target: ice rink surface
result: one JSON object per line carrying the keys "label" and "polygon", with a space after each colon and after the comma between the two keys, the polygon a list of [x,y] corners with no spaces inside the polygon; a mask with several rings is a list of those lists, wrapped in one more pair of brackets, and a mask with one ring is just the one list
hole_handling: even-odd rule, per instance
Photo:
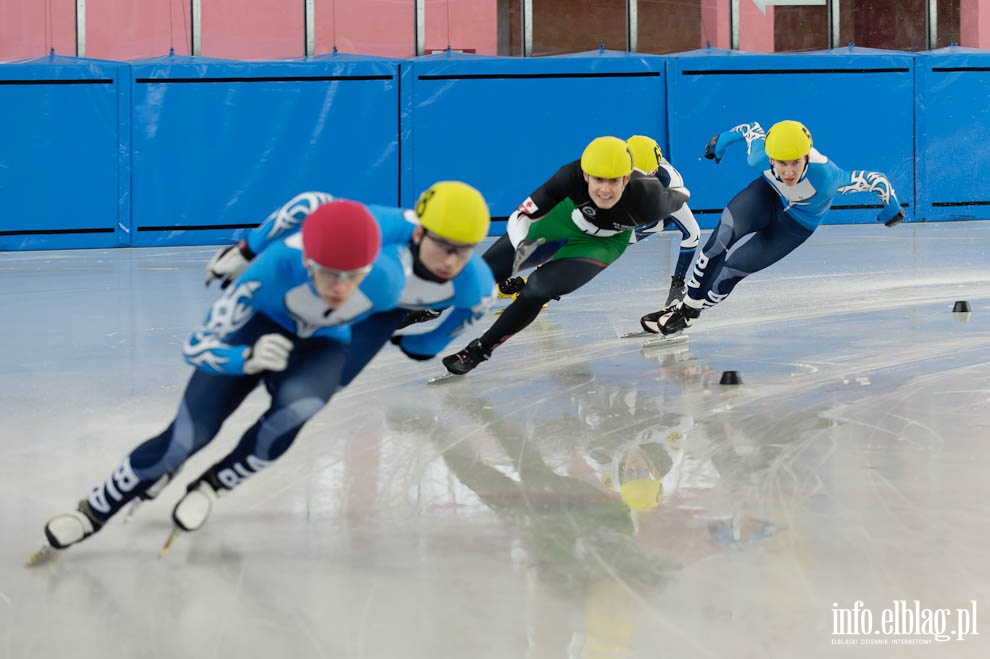
{"label": "ice rink surface", "polygon": [[[0,415],[0,658],[414,658],[687,657],[989,657],[990,649],[990,222],[880,226],[826,226],[782,262],[745,280],[725,303],[702,314],[684,342],[649,349],[618,334],[637,329],[639,316],[660,306],[676,253],[675,234],[665,233],[630,248],[624,257],[586,287],[556,303],[467,377],[446,385],[425,385],[441,364],[411,362],[390,346],[306,427],[285,457],[223,499],[203,530],[179,537],[166,557],[157,555],[171,528],[170,512],[185,483],[230,449],[267,403],[257,391],[161,496],[45,565],[27,569],[24,560],[42,544],[44,521],[75,506],[135,446],[171,421],[189,373],[179,348],[218,293],[202,285],[208,247],[0,253]],[[609,485],[623,456],[648,454],[665,489],[659,508],[633,515]],[[741,386],[718,384],[725,370],[739,371]],[[951,313],[956,299],[970,302],[970,315]]]}

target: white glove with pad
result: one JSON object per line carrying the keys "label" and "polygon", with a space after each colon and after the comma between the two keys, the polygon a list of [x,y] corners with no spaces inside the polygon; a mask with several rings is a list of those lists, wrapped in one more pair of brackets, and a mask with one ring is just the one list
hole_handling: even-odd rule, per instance
{"label": "white glove with pad", "polygon": [[242,240],[238,243],[221,248],[211,259],[206,266],[206,278],[205,282],[207,286],[215,279],[220,280],[221,289],[226,289],[246,268],[255,255],[247,246],[246,242]]}
{"label": "white glove with pad", "polygon": [[243,370],[245,374],[254,374],[266,371],[282,371],[287,367],[289,356],[294,346],[291,340],[280,334],[268,334],[260,337],[253,346],[245,350]]}

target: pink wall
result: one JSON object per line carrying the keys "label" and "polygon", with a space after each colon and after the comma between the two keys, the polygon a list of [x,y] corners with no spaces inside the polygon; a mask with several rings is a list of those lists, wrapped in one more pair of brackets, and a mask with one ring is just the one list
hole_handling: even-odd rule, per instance
{"label": "pink wall", "polygon": [[304,52],[303,2],[294,0],[275,2],[268,0],[211,0],[202,2],[202,56],[248,60],[276,59],[303,56]]}
{"label": "pink wall", "polygon": [[444,50],[448,45],[453,49],[471,49],[480,54],[497,55],[497,0],[427,0],[425,7],[426,38],[425,43],[426,50]]}
{"label": "pink wall", "polygon": [[[338,51],[401,58],[415,55],[414,12],[413,2],[396,0],[317,0],[315,5],[316,37],[316,53],[331,52],[335,40]],[[497,54],[497,0],[427,0],[425,6],[425,47],[427,51],[450,48],[461,50],[471,49],[482,54]]]}
{"label": "pink wall", "polygon": [[[729,49],[730,45],[730,20],[729,3],[718,0],[705,0],[702,4],[701,11],[703,28],[702,33],[702,39],[715,48]],[[702,43],[699,47],[704,47],[707,43]]]}
{"label": "pink wall", "polygon": [[[774,19],[772,6],[766,8],[766,15],[763,14],[752,0],[741,0],[739,25],[740,39],[739,50],[751,52],[773,52],[774,46]],[[703,38],[707,38],[713,48],[729,49],[731,44],[731,24],[730,3],[726,0],[709,0],[702,3]]]}
{"label": "pink wall", "polygon": [[985,49],[990,49],[990,0],[961,0],[960,5],[961,25],[960,46],[971,47]]}
{"label": "pink wall", "polygon": [[135,2],[131,0],[86,0],[86,57],[103,59],[124,60],[167,55],[173,46],[176,54],[190,55],[190,21],[188,0],[167,0],[155,2]]}
{"label": "pink wall", "polygon": [[0,61],[14,60],[47,56],[53,46],[57,55],[75,56],[75,3],[68,0],[55,1],[51,6],[51,12],[48,11],[48,3],[43,0],[0,0]]}
{"label": "pink wall", "polygon": [[316,30],[315,53],[330,53],[335,43],[339,52],[400,58],[412,57],[415,49],[413,3],[408,1],[381,0],[317,0],[314,7]]}
{"label": "pink wall", "polygon": [[770,53],[774,51],[774,9],[771,5],[765,8],[766,14],[761,13],[755,2],[748,0],[741,0],[740,5],[740,50],[752,52]]}
{"label": "pink wall", "polygon": [[[202,56],[239,59],[271,59],[302,56],[305,51],[303,0],[202,0]],[[86,0],[86,57],[121,60],[167,55],[171,47],[178,54],[190,54],[190,0]],[[411,0],[314,0],[315,53],[329,53],[335,45],[342,52],[401,58],[414,56],[415,46],[413,4]],[[50,44],[47,9],[50,5],[54,22],[54,44],[57,54],[75,56],[75,2],[71,0],[0,0],[0,61],[48,55]],[[425,13],[427,50],[470,49],[482,54],[497,54],[497,0],[426,0]]]}

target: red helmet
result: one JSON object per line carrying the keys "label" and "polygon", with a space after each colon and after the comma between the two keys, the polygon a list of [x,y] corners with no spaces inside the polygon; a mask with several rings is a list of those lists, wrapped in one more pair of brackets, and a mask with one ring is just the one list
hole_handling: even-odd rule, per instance
{"label": "red helmet", "polygon": [[338,199],[321,205],[305,218],[301,231],[304,256],[307,262],[328,269],[343,271],[357,270],[370,266],[377,256],[381,247],[381,233],[377,221],[363,204],[354,201]]}

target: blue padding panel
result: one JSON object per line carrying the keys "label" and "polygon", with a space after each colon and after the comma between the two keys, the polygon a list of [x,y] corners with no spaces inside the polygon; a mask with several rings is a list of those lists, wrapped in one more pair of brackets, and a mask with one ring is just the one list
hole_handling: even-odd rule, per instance
{"label": "blue padding panel", "polygon": [[986,157],[990,138],[990,51],[952,47],[923,54],[918,59],[917,85],[918,89],[917,121],[918,185],[918,216],[933,220],[990,220],[990,158]]}
{"label": "blue padding panel", "polygon": [[110,247],[127,243],[127,209],[119,205],[118,181],[128,158],[125,140],[120,140],[119,95],[124,65],[112,62],[52,56],[0,65],[0,107],[4,108],[0,132],[0,250],[51,249],[78,247]]}
{"label": "blue padding panel", "polygon": [[[637,133],[654,136],[663,146],[666,142],[664,59],[660,57],[607,51],[556,57],[518,59],[447,53],[415,58],[403,72],[402,177],[402,203],[411,205],[421,191],[437,180],[461,179],[479,188],[488,201],[494,218],[506,216],[562,165],[578,158],[589,141],[597,136],[609,134],[624,138]],[[501,233],[504,229],[497,224],[491,233]]]}
{"label": "blue padding panel", "polygon": [[244,62],[174,56],[132,62],[133,146],[132,178],[134,245],[219,243],[236,237],[298,192],[312,188],[375,203],[397,204],[399,165],[399,63],[388,59],[342,55],[267,62]]}
{"label": "blue padding panel", "polygon": [[[909,218],[914,215],[914,54],[850,48],[817,53],[764,55],[709,49],[671,56],[667,60],[670,137],[669,159],[681,172],[692,195],[691,206],[704,229],[713,227],[723,206],[758,174],[746,165],[745,147],[736,144],[719,166],[701,156],[710,137],[741,123],[757,121],[766,129],[782,119],[796,119],[808,125],[818,149],[845,170],[879,170],[888,174]],[[825,223],[874,222],[880,205],[870,192],[838,197]]]}

